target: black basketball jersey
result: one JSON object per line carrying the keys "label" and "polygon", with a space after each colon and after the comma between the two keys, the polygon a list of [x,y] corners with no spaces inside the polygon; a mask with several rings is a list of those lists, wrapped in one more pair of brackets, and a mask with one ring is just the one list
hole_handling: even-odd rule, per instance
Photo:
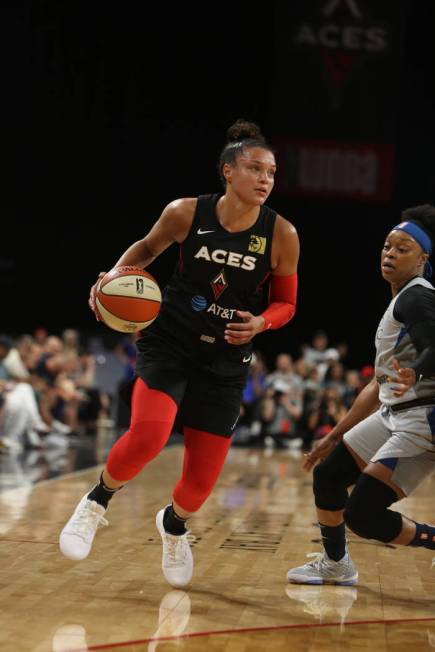
{"label": "black basketball jersey", "polygon": [[249,311],[256,316],[265,308],[263,286],[271,271],[271,249],[276,213],[265,205],[261,207],[257,220],[249,229],[234,233],[229,232],[220,225],[216,211],[219,194],[199,196],[191,228],[187,237],[180,247],[179,259],[174,273],[164,292],[160,313],[151,326],[143,332],[145,337],[148,332],[178,340],[186,352],[193,351],[201,342],[200,350],[208,349],[220,354],[237,348],[241,351],[250,350],[250,345],[236,347],[225,342],[224,331],[227,323],[241,320],[236,314],[237,310]]}

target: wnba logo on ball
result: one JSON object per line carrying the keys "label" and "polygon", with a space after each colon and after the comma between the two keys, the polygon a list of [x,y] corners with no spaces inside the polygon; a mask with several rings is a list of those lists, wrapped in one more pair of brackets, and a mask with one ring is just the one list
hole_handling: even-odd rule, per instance
{"label": "wnba logo on ball", "polygon": [[206,299],[202,296],[198,295],[196,295],[192,297],[191,302],[192,307],[194,311],[202,311],[207,307],[207,303]]}
{"label": "wnba logo on ball", "polygon": [[136,278],[136,293],[139,294],[143,294],[144,292],[144,283],[142,278]]}

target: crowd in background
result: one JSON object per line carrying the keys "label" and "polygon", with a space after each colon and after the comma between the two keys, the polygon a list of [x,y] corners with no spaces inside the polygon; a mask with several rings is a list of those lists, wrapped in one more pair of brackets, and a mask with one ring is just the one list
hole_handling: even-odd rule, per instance
{"label": "crowd in background", "polygon": [[85,347],[81,344],[79,333],[73,329],[64,330],[61,337],[49,334],[45,329],[38,329],[33,335],[25,334],[14,340],[6,335],[0,335],[0,451],[18,451],[24,448],[43,448],[49,446],[66,446],[73,436],[94,433],[100,424],[115,426],[119,387],[134,375],[135,351],[134,342],[128,336],[117,338],[109,349],[99,338],[91,339]]}
{"label": "crowd in background", "polygon": [[258,351],[253,354],[243,398],[242,410],[236,432],[235,442],[250,444],[264,442],[265,446],[310,448],[313,441],[326,435],[349,408],[360,391],[374,376],[374,368],[368,365],[359,370],[346,368],[347,346],[344,342],[335,347],[330,347],[327,334],[320,331],[314,335],[311,343],[303,346],[300,357],[294,360],[290,354],[283,352],[278,354],[272,372],[267,369],[264,358]]}
{"label": "crowd in background", "polygon": [[[128,427],[129,411],[120,398],[122,386],[134,377],[135,351],[134,336],[116,335],[109,344],[98,338],[92,338],[84,345],[77,330],[67,329],[59,337],[39,328],[33,335],[25,334],[15,340],[6,335],[0,335],[0,452],[20,451],[24,448],[46,448],[52,446],[67,446],[75,436],[92,436],[102,424],[120,434]],[[370,365],[358,370],[346,367],[347,345],[329,346],[328,336],[319,330],[309,344],[303,346],[299,357],[295,361],[288,352],[278,353],[272,369],[268,369],[261,351],[254,351],[250,364],[241,411],[234,438],[234,445],[287,448],[300,447],[309,448],[313,440],[325,435],[350,406],[364,385],[372,379],[374,371]]]}

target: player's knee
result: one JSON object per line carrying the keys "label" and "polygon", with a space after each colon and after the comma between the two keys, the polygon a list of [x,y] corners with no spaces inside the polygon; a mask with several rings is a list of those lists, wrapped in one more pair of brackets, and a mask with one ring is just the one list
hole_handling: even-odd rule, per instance
{"label": "player's knee", "polygon": [[201,503],[204,502],[211,492],[214,486],[205,478],[189,478],[189,480],[184,482],[185,492],[191,496],[193,500]]}
{"label": "player's knee", "polygon": [[132,456],[144,457],[150,459],[159,453],[165,444],[169,436],[172,425],[165,422],[142,420],[144,421],[137,421],[131,424],[129,430],[126,434],[129,450]]}
{"label": "player's knee", "polygon": [[360,537],[365,538],[377,538],[374,536],[379,520],[379,510],[372,510],[369,501],[359,496],[356,498],[351,495],[347,502],[343,517],[347,527]]}
{"label": "player's knee", "polygon": [[402,527],[402,518],[400,514],[387,508],[399,499],[396,492],[383,482],[363,472],[354,489],[348,499],[344,513],[344,519],[347,526],[358,536],[369,539],[375,539],[386,543],[392,541],[400,534]]}
{"label": "player's knee", "polygon": [[143,421],[135,421],[131,425],[129,430],[115,443],[110,452],[107,461],[107,465],[110,475],[114,478],[122,480],[130,480],[150,461],[160,452],[166,443],[171,430],[171,424],[165,422]]}
{"label": "player's knee", "polygon": [[343,509],[348,498],[347,487],[354,483],[358,477],[360,472],[355,462],[342,441],[323,462],[314,467],[313,474],[313,489],[316,506],[320,509],[331,511],[337,511]]}

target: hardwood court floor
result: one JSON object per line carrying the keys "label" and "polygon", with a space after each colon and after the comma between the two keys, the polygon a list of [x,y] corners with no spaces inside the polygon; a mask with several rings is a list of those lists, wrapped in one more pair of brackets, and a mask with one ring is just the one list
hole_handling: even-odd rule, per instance
{"label": "hardwood court floor", "polygon": [[[405,652],[435,648],[435,569],[431,571],[431,552],[423,549],[393,548],[351,537],[350,550],[361,574],[359,587],[305,586],[287,585],[285,580],[287,568],[306,562],[306,553],[320,550],[311,492],[311,477],[301,473],[298,453],[233,448],[214,494],[190,524],[197,541],[193,547],[196,571],[188,591],[170,589],[160,571],[160,540],[153,524],[156,511],[167,502],[181,465],[182,448],[175,446],[168,448],[113,500],[107,515],[111,525],[98,531],[91,557],[79,563],[64,559],[57,549],[58,534],[71,511],[99,474],[96,468],[30,486],[9,490],[0,494],[0,650],[7,652],[83,652],[87,650],[119,650],[123,652],[217,651],[222,652],[361,650]],[[402,502],[401,508],[415,518],[434,520],[434,480],[426,480],[413,497]]]}

